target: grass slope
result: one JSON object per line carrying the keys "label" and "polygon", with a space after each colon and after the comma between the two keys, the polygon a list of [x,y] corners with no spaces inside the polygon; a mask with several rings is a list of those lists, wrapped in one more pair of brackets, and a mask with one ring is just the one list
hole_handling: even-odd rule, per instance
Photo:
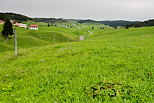
{"label": "grass slope", "polygon": [[[54,37],[55,39],[55,43],[61,43],[69,41],[73,41],[74,37],[66,33],[57,31],[53,31],[53,29],[51,28],[43,27],[43,26],[38,29],[41,29],[37,31],[33,30],[26,29],[15,27],[17,28],[17,32],[18,46],[19,49],[28,48],[30,48],[36,46],[42,46],[52,44],[54,44]],[[0,48],[0,50],[1,52],[12,51],[13,49],[14,44],[13,37],[10,37],[8,41],[4,44],[3,42],[7,39],[1,36],[3,35],[0,35],[0,44],[2,48]],[[2,25],[0,25],[0,31],[2,31]],[[8,49],[8,47],[9,45],[10,49]]]}
{"label": "grass slope", "polygon": [[[96,103],[100,102],[121,103],[125,102],[127,103],[131,102],[140,103],[153,103],[153,89],[154,77],[153,73],[154,65],[154,27],[148,27],[146,28],[132,28],[128,30],[121,29],[115,30],[104,30],[100,31],[94,30],[95,35],[91,35],[90,38],[82,42],[74,43],[68,43],[52,45],[45,46],[39,47],[35,47],[28,49],[23,49],[19,50],[19,57],[14,57],[12,52],[4,52],[0,54],[0,73],[0,102],[5,103],[20,103],[18,102],[27,103],[65,103]],[[108,86],[108,88],[101,90],[97,90],[93,91],[91,87],[95,85],[99,82],[104,82],[113,84],[118,83],[132,88],[124,88],[124,93],[120,93],[120,87],[115,88],[117,96],[112,97],[107,95],[115,94],[111,87],[113,86]],[[94,99],[94,95],[96,96]],[[102,87],[101,85],[98,86]]]}
{"label": "grass slope", "polygon": [[[72,23],[58,24],[57,22],[57,26],[55,26],[47,27],[47,23],[40,22],[36,22],[28,21],[22,23],[26,23],[28,26],[32,24],[36,24],[39,25],[39,29],[38,31],[26,29],[15,27],[13,28],[17,28],[18,46],[19,49],[30,48],[36,46],[41,46],[53,44],[68,42],[71,42],[76,40],[80,38],[78,37],[81,35],[87,35],[89,30],[92,30],[91,27],[94,26],[97,28],[101,27],[99,26],[105,26],[101,24],[79,24],[76,26],[72,26],[72,28],[61,27],[61,25],[73,25]],[[11,38],[4,44],[2,43],[7,39],[1,36],[3,35],[0,35],[0,44],[2,48],[0,48],[0,51],[3,52],[9,51],[13,51],[13,46],[14,46],[13,42],[13,37],[9,37]],[[3,25],[0,25],[0,31],[2,31]]]}

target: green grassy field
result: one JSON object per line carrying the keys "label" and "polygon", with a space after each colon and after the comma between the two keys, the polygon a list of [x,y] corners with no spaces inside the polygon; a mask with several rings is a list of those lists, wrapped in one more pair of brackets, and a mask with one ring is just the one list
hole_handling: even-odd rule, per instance
{"label": "green grassy field", "polygon": [[[150,103],[154,102],[153,96],[154,96],[154,35],[154,27],[135,28],[125,29],[118,29],[108,28],[101,31],[98,27],[91,31],[91,26],[87,26],[86,28],[80,30],[80,35],[86,35],[88,30],[89,30],[95,34],[88,36],[84,41],[63,43],[59,42],[59,43],[53,45],[52,40],[54,38],[50,38],[50,33],[59,33],[61,30],[62,36],[67,39],[68,38],[73,41],[76,34],[76,28],[48,27],[42,26],[39,31],[23,30],[22,28],[18,28],[19,38],[18,40],[20,49],[18,57],[13,57],[13,52],[10,48],[14,49],[12,45],[13,41],[9,40],[6,45],[1,43],[0,64],[0,103],[99,103],[103,102],[108,103]],[[1,42],[4,41],[1,36]],[[42,37],[41,39],[38,37]]]}
{"label": "green grassy field", "polygon": [[[92,24],[90,25],[78,24],[77,27],[68,28],[62,27],[58,24],[60,26],[55,26],[47,27],[47,23],[37,22],[27,22],[28,27],[31,24],[35,24],[39,25],[39,29],[38,31],[32,30],[21,28],[19,28],[14,26],[17,30],[18,44],[18,48],[21,49],[30,48],[36,46],[43,46],[53,44],[57,44],[61,43],[70,42],[78,40],[80,35],[87,35],[89,30],[92,30],[91,27],[94,26],[97,28],[101,27],[99,26],[105,26],[103,25],[96,25]],[[8,41],[6,43],[2,43],[6,40],[0,33],[0,46],[3,48],[0,48],[1,53],[2,52],[11,51],[13,50],[13,37],[10,37]],[[0,24],[0,31],[2,31],[3,25]],[[68,23],[70,24],[66,24],[71,26],[72,24]]]}
{"label": "green grassy field", "polygon": [[[38,31],[21,28],[15,27],[13,28],[17,28],[17,32],[18,44],[19,49],[28,48],[30,48],[36,46],[42,46],[52,44],[54,44],[54,37],[55,39],[55,43],[58,44],[56,43],[61,43],[69,41],[74,41],[74,37],[70,35],[69,34],[64,32],[60,32],[61,27],[58,27],[59,31],[54,30],[54,27],[46,28],[48,27],[40,26]],[[4,48],[0,48],[1,53],[2,52],[11,51],[13,50],[13,37],[10,37],[8,41],[4,44],[2,43],[7,39],[1,36],[3,35],[0,35],[0,45]],[[2,25],[0,25],[0,31],[2,31]]]}

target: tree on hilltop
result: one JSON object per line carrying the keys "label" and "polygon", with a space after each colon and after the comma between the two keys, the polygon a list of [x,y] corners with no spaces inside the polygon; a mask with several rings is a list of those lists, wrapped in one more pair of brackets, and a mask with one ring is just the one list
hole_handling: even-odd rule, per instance
{"label": "tree on hilltop", "polygon": [[94,29],[94,26],[92,26],[92,29]]}
{"label": "tree on hilltop", "polygon": [[8,38],[10,34],[11,37],[13,34],[13,29],[12,24],[9,19],[6,19],[4,25],[3,26],[2,35]]}
{"label": "tree on hilltop", "polygon": [[47,26],[50,27],[50,23],[49,22]]}
{"label": "tree on hilltop", "polygon": [[126,25],[125,29],[129,29],[129,25]]}

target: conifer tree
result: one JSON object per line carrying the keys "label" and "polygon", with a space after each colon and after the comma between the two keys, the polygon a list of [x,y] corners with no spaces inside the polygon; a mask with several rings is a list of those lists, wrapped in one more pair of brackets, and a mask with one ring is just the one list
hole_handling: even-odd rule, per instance
{"label": "conifer tree", "polygon": [[3,26],[2,35],[8,38],[10,34],[11,37],[13,34],[13,29],[12,24],[9,19],[6,19],[4,25]]}

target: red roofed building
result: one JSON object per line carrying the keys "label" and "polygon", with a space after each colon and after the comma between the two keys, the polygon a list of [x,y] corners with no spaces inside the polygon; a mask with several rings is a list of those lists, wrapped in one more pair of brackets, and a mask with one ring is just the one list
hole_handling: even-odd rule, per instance
{"label": "red roofed building", "polygon": [[0,24],[4,24],[5,22],[6,21],[0,20]]}
{"label": "red roofed building", "polygon": [[32,30],[38,30],[39,25],[30,25],[30,27],[28,27]]}

